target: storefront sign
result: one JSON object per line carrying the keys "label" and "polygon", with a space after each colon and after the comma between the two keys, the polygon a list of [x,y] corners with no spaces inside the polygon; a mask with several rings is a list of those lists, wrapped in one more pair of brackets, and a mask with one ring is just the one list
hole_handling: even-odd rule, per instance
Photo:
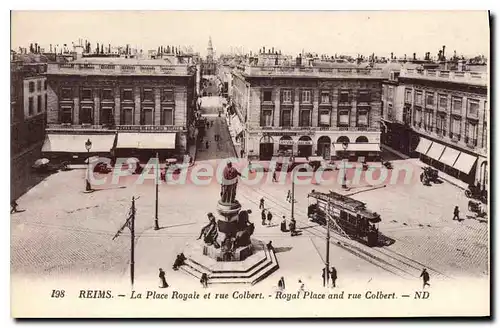
{"label": "storefront sign", "polygon": [[285,136],[297,136],[297,133],[295,132],[264,132],[263,135],[266,136],[280,136],[278,137]]}
{"label": "storefront sign", "polygon": [[292,145],[292,146],[294,145],[294,141],[292,140],[279,140],[279,145]]}
{"label": "storefront sign", "polygon": [[312,145],[313,143],[313,141],[311,140],[298,140],[297,143],[299,145]]}
{"label": "storefront sign", "polygon": [[146,125],[123,125],[119,126],[115,126],[118,131],[124,131],[145,132],[174,132],[185,131],[184,127],[180,126],[166,126]]}

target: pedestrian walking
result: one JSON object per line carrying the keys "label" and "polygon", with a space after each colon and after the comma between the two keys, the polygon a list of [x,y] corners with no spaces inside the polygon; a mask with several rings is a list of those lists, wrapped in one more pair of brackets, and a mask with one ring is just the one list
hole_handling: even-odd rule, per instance
{"label": "pedestrian walking", "polygon": [[460,221],[459,216],[459,207],[457,206],[456,205],[454,209],[454,213],[453,220],[455,220],[455,219],[459,221]]}
{"label": "pedestrian walking", "polygon": [[264,203],[265,202],[264,198],[261,198],[260,201],[259,205],[259,209],[263,209],[265,208]]}
{"label": "pedestrian walking", "polygon": [[423,282],[423,288],[424,290],[425,286],[429,286],[430,288],[430,284],[428,283],[430,279],[430,278],[429,274],[425,268],[424,268],[420,276],[421,278],[422,276]]}
{"label": "pedestrian walking", "polygon": [[332,287],[336,288],[337,272],[336,268],[332,266],[330,273],[331,278],[332,282]]}
{"label": "pedestrian walking", "polygon": [[278,282],[278,286],[279,290],[283,291],[285,288],[285,284],[284,277],[281,277]]}
{"label": "pedestrian walking", "polygon": [[240,158],[243,158],[244,156],[244,151],[242,148],[240,151]]}
{"label": "pedestrian walking", "polygon": [[305,285],[302,281],[301,279],[298,280],[299,286],[299,291],[300,291],[304,292],[305,290]]}
{"label": "pedestrian walking", "polygon": [[274,182],[278,182],[276,174],[276,173],[275,169],[272,174],[272,181]]}
{"label": "pedestrian walking", "polygon": [[292,198],[291,194],[291,190],[288,190],[287,197],[287,202],[291,202]]}
{"label": "pedestrian walking", "polygon": [[10,214],[16,213],[20,210],[17,209],[18,205],[16,201],[17,200],[12,200],[11,203],[11,209]]}
{"label": "pedestrian walking", "polygon": [[292,218],[289,225],[289,229],[291,234],[290,234],[292,237],[296,235],[296,220],[293,218]]}
{"label": "pedestrian walking", "polygon": [[160,288],[168,288],[169,286],[167,282],[165,277],[165,273],[163,269],[161,268],[159,268],[159,276],[161,284]]}
{"label": "pedestrian walking", "polygon": [[271,223],[273,216],[271,212],[269,210],[267,214],[268,225],[271,225]]}
{"label": "pedestrian walking", "polygon": [[210,127],[213,127],[214,121],[210,121]]}
{"label": "pedestrian walking", "polygon": [[265,209],[262,209],[261,215],[262,221],[262,225],[266,225],[265,220],[266,222],[266,216]]}
{"label": "pedestrian walking", "polygon": [[207,131],[210,127],[210,122],[207,121],[206,125],[207,129]]}
{"label": "pedestrian walking", "polygon": [[272,241],[269,241],[269,242],[266,246],[269,251],[273,251],[274,252],[275,250],[272,244]]}
{"label": "pedestrian walking", "polygon": [[203,273],[201,277],[200,282],[202,284],[203,288],[207,288],[208,286],[208,275],[205,273]]}
{"label": "pedestrian walking", "polygon": [[209,148],[209,141],[207,140],[205,144],[207,151]]}
{"label": "pedestrian walking", "polygon": [[287,229],[287,225],[285,216],[282,217],[283,219],[280,225],[280,229],[282,232],[286,232],[288,231]]}

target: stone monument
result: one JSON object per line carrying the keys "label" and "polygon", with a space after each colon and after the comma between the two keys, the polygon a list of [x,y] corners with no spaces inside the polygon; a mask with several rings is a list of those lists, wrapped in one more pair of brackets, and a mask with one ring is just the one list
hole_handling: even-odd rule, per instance
{"label": "stone monument", "polygon": [[273,249],[267,249],[262,241],[251,238],[255,229],[254,224],[250,222],[249,215],[253,212],[249,210],[242,210],[242,206],[236,199],[238,179],[242,175],[228,162],[223,172],[220,195],[216,210],[219,215],[218,219],[212,212],[207,214],[209,222],[202,229],[196,242],[188,244],[184,253],[187,259],[182,267],[183,270],[198,278],[205,272],[209,278],[209,283],[247,283],[254,284],[267,276],[278,268],[277,260]]}

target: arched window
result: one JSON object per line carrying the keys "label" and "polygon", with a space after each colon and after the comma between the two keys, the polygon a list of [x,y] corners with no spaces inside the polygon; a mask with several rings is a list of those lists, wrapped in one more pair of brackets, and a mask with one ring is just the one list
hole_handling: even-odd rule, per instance
{"label": "arched window", "polygon": [[369,141],[367,137],[365,136],[360,136],[356,139],[356,143],[368,143]]}

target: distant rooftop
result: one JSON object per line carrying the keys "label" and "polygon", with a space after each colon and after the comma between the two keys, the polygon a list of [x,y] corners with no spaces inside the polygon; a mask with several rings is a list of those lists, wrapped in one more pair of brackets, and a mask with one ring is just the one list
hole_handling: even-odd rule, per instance
{"label": "distant rooftop", "polygon": [[488,76],[486,72],[457,71],[424,70],[408,69],[402,69],[400,75],[401,78],[406,78],[428,80],[438,81],[449,82],[473,85],[480,86],[488,86]]}

